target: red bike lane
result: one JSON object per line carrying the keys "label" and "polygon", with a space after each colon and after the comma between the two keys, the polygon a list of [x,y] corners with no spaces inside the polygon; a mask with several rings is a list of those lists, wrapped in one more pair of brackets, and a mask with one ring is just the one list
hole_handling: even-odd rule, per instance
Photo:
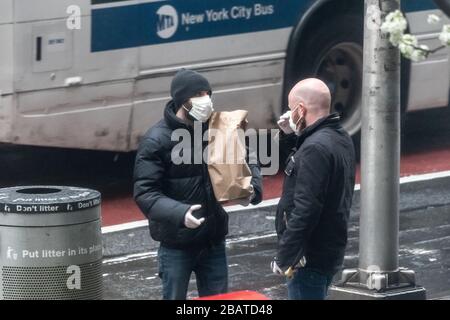
{"label": "red bike lane", "polygon": [[[437,146],[428,146],[427,151],[419,150],[414,150],[403,154],[401,158],[401,177],[411,176],[446,171],[450,171],[450,143]],[[102,216],[103,226],[110,226],[132,222],[143,220],[145,218],[136,205],[131,195],[112,197],[103,199],[102,210]],[[281,195],[284,176],[283,172],[273,176],[265,176],[263,180],[264,186],[264,200],[268,200],[277,198]],[[357,173],[357,183],[360,183],[360,167],[358,164]]]}

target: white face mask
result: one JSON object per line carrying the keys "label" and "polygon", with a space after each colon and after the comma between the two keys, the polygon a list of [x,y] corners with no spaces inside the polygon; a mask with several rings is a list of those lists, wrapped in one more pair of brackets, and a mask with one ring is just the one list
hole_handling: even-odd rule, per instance
{"label": "white face mask", "polygon": [[289,125],[293,132],[294,131],[295,133],[299,133],[297,131],[297,126],[294,122],[292,118],[292,112],[290,112],[289,115]]}
{"label": "white face mask", "polygon": [[191,101],[192,107],[189,113],[193,118],[204,123],[205,122],[211,117],[212,112],[214,112],[213,104],[209,95],[204,95],[206,96],[192,98],[190,99]]}
{"label": "white face mask", "polygon": [[296,123],[293,121],[292,116],[292,111],[289,115],[289,125],[292,130],[293,130],[296,135],[300,135],[301,131],[298,127]]}

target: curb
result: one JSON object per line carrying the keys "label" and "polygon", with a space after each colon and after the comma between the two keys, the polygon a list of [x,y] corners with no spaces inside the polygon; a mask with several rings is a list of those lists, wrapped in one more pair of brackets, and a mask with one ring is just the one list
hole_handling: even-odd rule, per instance
{"label": "curb", "polygon": [[[437,219],[422,214],[430,207],[448,205],[448,203],[441,203],[443,200],[434,200],[433,197],[436,196],[444,190],[448,190],[448,186],[450,181],[450,171],[405,177],[400,179],[401,188],[400,207],[400,212],[417,212],[416,214],[418,219]],[[103,253],[105,258],[151,251],[155,250],[159,247],[159,243],[152,240],[149,234],[148,226],[146,221],[137,221],[119,226],[106,227],[102,228],[103,238]],[[258,205],[245,207],[239,206],[224,207],[229,215],[229,233],[226,239],[244,237],[249,237],[253,235],[275,232],[275,213],[279,198],[265,201]],[[357,222],[359,218],[360,206],[360,185],[356,185],[354,194],[353,203],[350,214],[350,222]]]}
{"label": "curb", "polygon": [[[229,233],[227,238],[245,237],[254,234],[259,234],[269,232],[274,232],[275,210],[277,204],[270,203],[265,205],[251,206],[244,208],[239,206],[239,210],[234,207],[227,207],[225,209],[229,215]],[[150,236],[148,227],[143,221],[135,225],[143,225],[131,229],[113,232],[104,232],[102,237],[103,243],[103,253],[104,257],[108,257],[138,253],[151,250],[156,250],[159,246],[159,242],[154,241]]]}

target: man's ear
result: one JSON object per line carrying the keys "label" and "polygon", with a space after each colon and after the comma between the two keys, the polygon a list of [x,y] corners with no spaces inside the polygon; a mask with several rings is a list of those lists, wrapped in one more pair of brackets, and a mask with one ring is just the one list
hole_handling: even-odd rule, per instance
{"label": "man's ear", "polygon": [[302,102],[299,106],[300,111],[299,109],[300,118],[302,118],[306,117],[307,111],[307,110],[303,104]]}

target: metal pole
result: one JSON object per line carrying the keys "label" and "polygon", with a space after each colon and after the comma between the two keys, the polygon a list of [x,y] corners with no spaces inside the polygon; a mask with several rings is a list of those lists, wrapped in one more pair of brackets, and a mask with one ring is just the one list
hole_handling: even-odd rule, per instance
{"label": "metal pole", "polygon": [[[362,115],[361,180],[360,254],[359,269],[388,272],[398,271],[398,263],[399,193],[400,155],[400,55],[399,50],[391,45],[388,38],[375,26],[369,21],[365,22],[364,56],[363,100]],[[383,15],[400,8],[400,0],[366,0],[366,12],[372,8],[381,10]]]}
{"label": "metal pole", "polygon": [[365,0],[365,12],[364,61],[361,151],[361,201],[359,262],[358,269],[348,269],[343,271],[341,284],[331,287],[330,293],[332,299],[426,299],[426,292],[424,288],[416,286],[414,271],[400,268],[398,262],[399,240],[399,207],[400,137],[400,51],[389,43],[389,35],[381,33],[380,26],[382,21],[388,13],[400,8],[400,0]]}

